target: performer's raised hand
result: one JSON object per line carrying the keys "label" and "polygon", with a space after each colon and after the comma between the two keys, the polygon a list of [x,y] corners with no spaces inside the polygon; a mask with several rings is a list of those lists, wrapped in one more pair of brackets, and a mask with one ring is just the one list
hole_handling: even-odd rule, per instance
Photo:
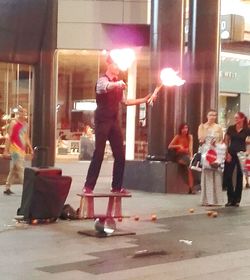
{"label": "performer's raised hand", "polygon": [[148,103],[151,105],[153,105],[154,101],[156,100],[157,96],[163,85],[162,84],[158,86],[157,85],[154,91],[148,99],[147,102]]}

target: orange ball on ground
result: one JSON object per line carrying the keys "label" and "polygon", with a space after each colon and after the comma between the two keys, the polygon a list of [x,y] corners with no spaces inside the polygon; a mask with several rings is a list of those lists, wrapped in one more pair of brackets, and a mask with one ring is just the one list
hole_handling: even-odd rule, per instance
{"label": "orange ball on ground", "polygon": [[151,215],[151,220],[153,221],[157,220],[157,216],[154,214]]}

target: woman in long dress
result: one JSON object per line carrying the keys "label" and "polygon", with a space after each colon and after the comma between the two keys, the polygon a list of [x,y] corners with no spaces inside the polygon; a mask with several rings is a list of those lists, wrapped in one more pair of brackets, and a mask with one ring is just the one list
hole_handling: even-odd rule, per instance
{"label": "woman in long dress", "polygon": [[[206,206],[221,205],[223,204],[222,181],[222,170],[219,168],[205,168],[203,164],[201,179],[201,202],[202,206]],[[210,149],[211,145],[215,145],[221,143],[223,139],[223,133],[222,129],[220,125],[216,123],[217,113],[216,111],[212,109],[208,111],[207,118],[207,122],[199,125],[198,132],[198,136],[200,144],[202,144],[202,153],[204,154]]]}

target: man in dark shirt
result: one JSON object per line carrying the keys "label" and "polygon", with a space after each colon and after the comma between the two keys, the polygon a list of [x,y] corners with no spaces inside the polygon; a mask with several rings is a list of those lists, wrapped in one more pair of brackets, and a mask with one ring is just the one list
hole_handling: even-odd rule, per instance
{"label": "man in dark shirt", "polygon": [[[119,122],[119,104],[121,103],[127,106],[141,104],[150,101],[154,101],[150,98],[151,94],[139,99],[127,100],[124,96],[123,92],[127,85],[122,80],[118,80],[119,69],[109,55],[106,60],[107,68],[105,75],[99,78],[96,84],[96,98],[97,108],[95,112],[95,150],[89,167],[85,184],[84,183],[83,193],[92,193],[97,181],[103,159],[107,139],[110,143],[114,159],[112,184],[111,189],[112,192],[116,192],[127,193],[126,189],[122,188],[124,168],[125,164],[125,152],[123,142],[123,137]],[[159,86],[155,91],[155,92],[161,88]]]}

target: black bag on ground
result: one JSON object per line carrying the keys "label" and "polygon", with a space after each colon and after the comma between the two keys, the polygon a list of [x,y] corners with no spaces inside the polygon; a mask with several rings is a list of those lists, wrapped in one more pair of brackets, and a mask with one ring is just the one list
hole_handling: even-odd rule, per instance
{"label": "black bag on ground", "polygon": [[59,217],[61,213],[70,189],[72,178],[68,176],[60,176],[62,170],[51,169],[25,168],[23,190],[22,194],[21,205],[17,212],[17,215],[22,215],[25,220],[34,219],[46,219],[53,218],[55,219]]}
{"label": "black bag on ground", "polygon": [[74,210],[72,206],[68,204],[65,204],[62,210],[61,214],[59,218],[63,220],[74,220],[78,219],[78,214],[76,210]]}

